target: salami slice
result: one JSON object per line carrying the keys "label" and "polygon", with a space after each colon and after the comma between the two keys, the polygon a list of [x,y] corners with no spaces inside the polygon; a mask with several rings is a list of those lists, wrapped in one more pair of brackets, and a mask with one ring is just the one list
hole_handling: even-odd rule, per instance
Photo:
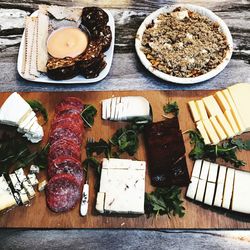
{"label": "salami slice", "polygon": [[82,141],[82,134],[79,128],[79,132],[75,132],[77,131],[73,129],[74,127],[73,125],[72,127],[66,126],[59,126],[61,127],[57,127],[52,131],[51,132],[49,138],[50,143],[52,144],[57,141],[65,139],[74,143],[78,145],[81,145]]}
{"label": "salami slice", "polygon": [[80,161],[81,155],[81,149],[79,145],[78,144],[74,144],[73,142],[66,139],[61,139],[51,144],[49,154],[49,162],[59,157],[60,156],[71,156],[76,159],[79,159]]}
{"label": "salami slice", "polygon": [[71,105],[80,109],[83,109],[83,104],[81,100],[82,99],[80,99],[76,97],[67,97],[63,99],[60,104],[57,105],[65,105],[63,104]]}
{"label": "salami slice", "polygon": [[54,175],[65,173],[73,175],[76,179],[80,187],[83,179],[83,169],[80,161],[72,157],[66,156],[61,156],[51,161],[48,168],[48,174],[51,179]]}
{"label": "salami slice", "polygon": [[55,212],[65,212],[70,210],[74,208],[79,200],[81,195],[80,190],[80,188],[75,177],[70,174],[58,174],[51,178],[46,186],[46,198],[47,204],[50,209]]}

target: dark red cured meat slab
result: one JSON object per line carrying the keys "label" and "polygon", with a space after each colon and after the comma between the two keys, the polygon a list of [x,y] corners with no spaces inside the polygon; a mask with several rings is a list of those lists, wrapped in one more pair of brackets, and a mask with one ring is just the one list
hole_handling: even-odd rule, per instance
{"label": "dark red cured meat slab", "polygon": [[48,154],[49,159],[49,163],[52,159],[53,160],[60,156],[71,156],[75,158],[80,160],[81,156],[81,148],[79,145],[72,143],[73,142],[65,139],[63,139],[57,141],[50,146],[49,155]]}
{"label": "dark red cured meat slab", "polygon": [[74,208],[79,200],[81,195],[80,188],[75,177],[69,174],[58,174],[51,178],[46,186],[46,198],[47,204],[50,209],[55,212],[66,212]]}
{"label": "dark red cured meat slab", "polygon": [[61,126],[56,128],[50,133],[49,140],[51,144],[59,140],[61,140],[65,139],[74,143],[78,145],[81,145],[82,141],[82,134],[80,134],[74,131],[73,128],[67,127],[65,127]]}
{"label": "dark red cured meat slab", "polygon": [[48,172],[49,178],[51,178],[57,174],[60,174],[65,173],[73,175],[76,179],[79,185],[81,186],[83,179],[83,170],[82,166],[81,161],[76,159],[72,157],[66,156],[61,156],[51,161],[48,167]]}

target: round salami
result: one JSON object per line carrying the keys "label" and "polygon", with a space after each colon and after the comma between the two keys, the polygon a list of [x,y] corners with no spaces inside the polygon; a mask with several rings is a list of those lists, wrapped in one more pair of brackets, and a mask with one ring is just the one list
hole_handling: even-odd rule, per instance
{"label": "round salami", "polygon": [[80,198],[81,194],[80,192],[80,188],[75,177],[70,174],[58,174],[51,178],[46,186],[46,198],[47,204],[50,209],[55,212],[65,212],[70,210],[75,207]]}
{"label": "round salami", "polygon": [[58,105],[71,105],[77,108],[82,109],[83,109],[83,104],[81,100],[82,99],[80,99],[76,97],[67,97],[63,99]]}
{"label": "round salami", "polygon": [[60,140],[65,139],[74,143],[78,145],[81,145],[82,141],[82,132],[79,127],[78,129],[78,131],[76,125],[74,129],[74,127],[73,124],[70,128],[70,124],[65,126],[56,127],[53,131],[51,131],[49,138],[50,143],[52,144],[57,141]]}
{"label": "round salami", "polygon": [[72,157],[68,156],[59,156],[59,157],[51,161],[48,167],[48,174],[51,179],[54,175],[65,173],[73,175],[76,179],[79,185],[80,186],[81,186],[83,179],[83,169],[80,160],[78,160]]}
{"label": "round salami", "polygon": [[71,156],[76,159],[79,159],[80,161],[81,155],[81,149],[80,145],[76,144],[73,143],[73,142],[66,139],[61,139],[51,144],[49,152],[49,162],[55,159],[60,156]]}

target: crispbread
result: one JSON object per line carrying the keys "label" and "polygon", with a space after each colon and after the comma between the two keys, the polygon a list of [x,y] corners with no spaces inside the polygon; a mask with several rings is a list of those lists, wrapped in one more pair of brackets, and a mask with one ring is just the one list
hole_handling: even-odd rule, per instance
{"label": "crispbread", "polygon": [[48,60],[47,43],[48,34],[49,22],[49,18],[43,11],[39,9],[38,18],[38,26],[37,35],[38,33],[37,40],[37,67],[38,71],[43,72],[47,72],[47,70],[46,65]]}

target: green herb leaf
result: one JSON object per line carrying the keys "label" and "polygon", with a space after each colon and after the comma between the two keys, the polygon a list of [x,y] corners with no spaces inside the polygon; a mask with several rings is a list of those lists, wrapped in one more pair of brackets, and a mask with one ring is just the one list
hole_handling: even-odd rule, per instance
{"label": "green herb leaf", "polygon": [[86,151],[87,157],[91,157],[95,152],[97,155],[101,155],[99,154],[104,153],[107,158],[110,158],[111,150],[111,146],[105,140],[101,139],[100,138],[99,142],[87,142],[86,149]]}
{"label": "green herb leaf", "polygon": [[84,122],[85,127],[89,127],[91,128],[93,126],[94,122],[94,118],[97,113],[97,109],[92,105],[87,104],[87,105],[84,106],[84,110],[82,111],[81,116]]}
{"label": "green herb leaf", "polygon": [[45,169],[47,167],[48,163],[48,153],[50,148],[50,144],[48,142],[37,154],[35,159],[34,157],[34,164],[38,166],[41,169]]}
{"label": "green herb leaf", "polygon": [[185,209],[182,205],[183,201],[180,198],[181,190],[179,187],[173,186],[172,187],[162,188],[156,188],[156,190],[150,193],[145,193],[145,212],[147,216],[156,215],[162,215],[167,214],[169,218],[172,216],[178,215],[179,217],[183,217],[185,213],[184,211]]}
{"label": "green herb leaf", "polygon": [[177,102],[175,101],[176,102],[168,103],[165,105],[164,104],[163,111],[167,114],[171,113],[176,117],[177,117],[179,113],[179,108]]}
{"label": "green herb leaf", "polygon": [[138,137],[144,126],[143,125],[131,124],[123,128],[121,128],[117,130],[110,140],[109,140],[112,145],[118,148],[119,154],[125,152],[132,156],[137,152],[139,145],[139,139]]}
{"label": "green herb leaf", "polygon": [[48,121],[48,115],[47,111],[43,105],[42,104],[42,103],[36,100],[27,100],[26,102],[28,103],[35,112],[41,113],[41,116],[42,114],[44,120],[44,124],[46,124]]}
{"label": "green herb leaf", "polygon": [[218,158],[220,158],[227,162],[228,162],[232,163],[235,167],[239,167],[247,164],[243,161],[238,159],[236,154],[237,150],[250,150],[250,141],[243,141],[240,139],[231,139],[223,142],[223,143],[216,145],[205,145],[204,141],[200,134],[197,130],[193,131],[188,131],[190,139],[190,143],[194,146],[189,155],[189,156],[192,160],[203,159],[207,159],[213,161],[214,161]]}

